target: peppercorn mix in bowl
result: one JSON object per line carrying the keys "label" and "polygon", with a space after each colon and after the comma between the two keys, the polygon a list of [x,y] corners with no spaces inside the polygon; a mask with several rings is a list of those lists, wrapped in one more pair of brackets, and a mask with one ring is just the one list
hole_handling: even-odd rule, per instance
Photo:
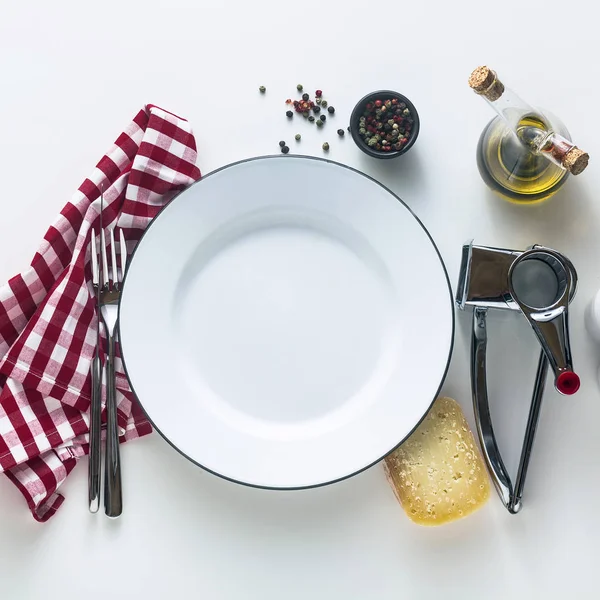
{"label": "peppercorn mix in bowl", "polygon": [[398,92],[387,90],[380,90],[367,95],[358,102],[352,112],[350,122],[350,133],[357,146],[365,153],[376,158],[395,158],[407,152],[415,143],[419,133],[420,121],[416,109],[410,100]]}

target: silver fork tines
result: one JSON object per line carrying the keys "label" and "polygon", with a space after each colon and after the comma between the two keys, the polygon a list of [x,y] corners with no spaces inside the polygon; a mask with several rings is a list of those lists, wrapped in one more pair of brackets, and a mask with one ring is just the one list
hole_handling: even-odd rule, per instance
{"label": "silver fork tines", "polygon": [[123,232],[119,228],[119,235],[121,266],[120,271],[117,261],[117,253],[115,239],[115,228],[109,230],[110,250],[110,278],[109,276],[108,253],[104,230],[101,235],[101,248],[103,271],[103,279],[100,294],[101,313],[108,339],[108,357],[106,365],[107,380],[107,428],[104,496],[105,514],[110,517],[119,517],[122,511],[121,473],[118,434],[115,376],[115,341],[117,334],[118,310],[118,304],[122,286],[122,280],[126,265],[127,253]]}

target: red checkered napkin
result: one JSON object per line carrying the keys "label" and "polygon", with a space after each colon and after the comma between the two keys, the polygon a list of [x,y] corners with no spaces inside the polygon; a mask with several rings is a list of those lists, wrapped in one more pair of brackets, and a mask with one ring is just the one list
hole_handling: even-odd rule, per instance
{"label": "red checkered napkin", "polygon": [[[88,453],[89,412],[91,383],[90,366],[96,343],[96,317],[88,247],[93,226],[99,228],[99,190],[104,189],[103,225],[123,227],[130,253],[151,220],[173,196],[199,178],[195,140],[187,121],[152,105],[141,110],[63,209],[55,223],[49,229],[28,270],[10,280],[0,291],[0,468],[22,492],[36,520],[47,521],[65,500],[57,491],[80,457]],[[118,416],[122,442],[151,432],[151,427],[136,401],[125,376],[117,348],[116,360]]]}

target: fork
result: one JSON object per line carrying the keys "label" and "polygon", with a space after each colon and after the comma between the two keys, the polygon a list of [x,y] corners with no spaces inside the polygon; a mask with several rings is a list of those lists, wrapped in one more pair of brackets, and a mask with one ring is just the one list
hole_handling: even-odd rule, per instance
{"label": "fork", "polygon": [[111,272],[109,277],[108,252],[104,230],[101,231],[102,285],[100,289],[100,301],[101,315],[108,340],[108,357],[106,364],[107,398],[106,400],[107,418],[104,497],[105,515],[115,518],[122,514],[122,496],[121,473],[117,416],[116,387],[115,380],[115,340],[117,335],[118,307],[127,258],[127,252],[125,240],[122,229],[118,229],[121,263],[121,270],[118,265],[115,238],[116,227],[109,230]]}

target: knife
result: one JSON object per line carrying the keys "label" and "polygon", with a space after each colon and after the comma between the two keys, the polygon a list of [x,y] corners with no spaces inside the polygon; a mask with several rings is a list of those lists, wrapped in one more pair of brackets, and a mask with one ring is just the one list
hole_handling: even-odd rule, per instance
{"label": "knife", "polygon": [[[102,263],[98,259],[95,230],[92,228],[91,242],[92,281],[96,303],[97,325],[96,347],[94,356],[91,365],[92,384],[91,393],[89,451],[88,490],[89,510],[93,513],[98,512],[100,504],[101,462],[101,418],[102,396],[102,368],[100,354],[100,344],[101,340],[100,331],[100,308],[99,301]],[[103,194],[101,190],[100,219],[100,231],[102,231]]]}

